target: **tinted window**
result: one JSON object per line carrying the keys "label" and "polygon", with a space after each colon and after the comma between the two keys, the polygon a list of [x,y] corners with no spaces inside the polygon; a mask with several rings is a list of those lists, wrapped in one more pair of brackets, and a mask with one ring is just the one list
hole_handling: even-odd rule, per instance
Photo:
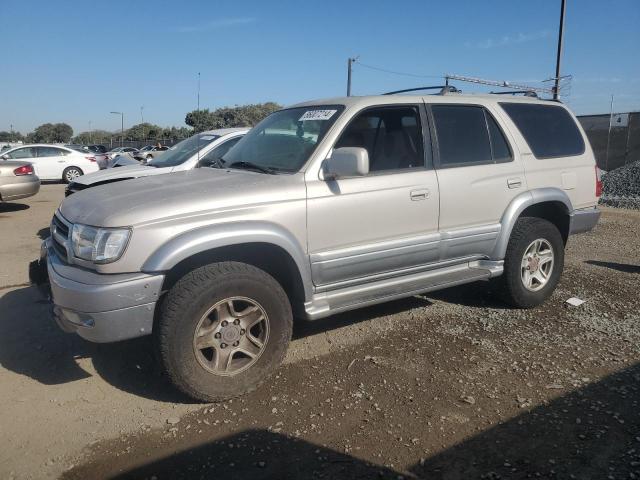
{"label": "tinted window", "polygon": [[486,119],[489,129],[492,151],[494,162],[507,162],[512,160],[512,154],[507,141],[501,129],[493,117],[485,110]]}
{"label": "tinted window", "polygon": [[434,118],[440,156],[440,166],[488,163],[493,163],[491,148],[485,117],[484,109],[480,107],[451,105],[431,105]]}
{"label": "tinted window", "polygon": [[370,168],[370,172],[424,167],[424,159],[423,140],[418,109],[412,106],[371,109],[359,114],[347,127],[341,135],[334,148],[347,147],[360,147],[368,150]]}
{"label": "tinted window", "polygon": [[585,148],[584,141],[571,115],[562,107],[554,105],[548,105],[517,103],[500,103],[502,107],[514,122],[526,140],[534,155],[538,158],[549,158],[584,154]]}

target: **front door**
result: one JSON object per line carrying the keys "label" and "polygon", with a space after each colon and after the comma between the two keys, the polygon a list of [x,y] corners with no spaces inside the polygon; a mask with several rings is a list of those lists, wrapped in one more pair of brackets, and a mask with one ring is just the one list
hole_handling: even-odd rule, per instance
{"label": "front door", "polygon": [[423,106],[408,104],[385,107],[368,108],[356,114],[341,133],[334,147],[363,147],[369,153],[370,171],[368,175],[327,181],[317,180],[308,181],[308,247],[310,255],[313,280],[316,286],[328,289],[384,276],[399,275],[414,267],[435,261],[438,256],[438,185],[435,172],[431,167],[428,129]]}

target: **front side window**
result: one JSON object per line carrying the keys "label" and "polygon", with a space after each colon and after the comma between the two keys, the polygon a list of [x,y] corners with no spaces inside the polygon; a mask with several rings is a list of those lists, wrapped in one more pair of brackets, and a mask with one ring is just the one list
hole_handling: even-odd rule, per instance
{"label": "front side window", "polygon": [[36,158],[35,147],[24,147],[15,150],[6,154],[10,159]]}
{"label": "front side window", "polygon": [[425,167],[423,140],[419,111],[417,107],[411,106],[383,107],[369,109],[357,115],[343,132],[333,148],[350,147],[359,147],[367,150],[369,158],[369,171],[374,172]]}
{"label": "front side window", "polygon": [[535,157],[542,159],[580,155],[586,150],[584,140],[573,118],[565,108],[552,104],[546,105],[531,103],[514,103],[500,102],[501,106],[515,124],[522,134]]}
{"label": "front side window", "polygon": [[177,166],[185,162],[200,150],[218,138],[220,136],[204,134],[196,134],[180,142],[173,146],[165,153],[157,158],[150,161],[147,165],[160,168]]}
{"label": "front side window", "polygon": [[258,171],[264,173],[291,173],[299,171],[306,163],[326,133],[343,111],[344,105],[320,105],[318,106],[298,107],[278,111],[271,114],[259,123],[244,136],[222,159],[222,165],[226,168],[237,168]]}

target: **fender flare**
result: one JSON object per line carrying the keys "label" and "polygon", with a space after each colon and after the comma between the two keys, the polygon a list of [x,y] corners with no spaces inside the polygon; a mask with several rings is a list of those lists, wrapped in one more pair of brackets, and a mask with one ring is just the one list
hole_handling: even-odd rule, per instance
{"label": "fender flare", "polygon": [[306,299],[313,295],[310,267],[307,256],[302,246],[292,234],[281,226],[267,222],[252,221],[228,223],[208,226],[184,232],[166,242],[152,253],[144,263],[141,270],[147,273],[168,271],[180,262],[199,253],[217,248],[248,243],[267,243],[281,248],[291,257],[298,269],[303,286]]}
{"label": "fender flare", "polygon": [[503,214],[500,221],[501,229],[497,240],[491,255],[491,259],[500,260],[505,258],[508,243],[514,226],[517,220],[526,208],[533,205],[546,202],[559,202],[565,206],[567,215],[571,216],[573,211],[572,203],[567,194],[561,189],[552,187],[535,189],[521,193],[512,200]]}

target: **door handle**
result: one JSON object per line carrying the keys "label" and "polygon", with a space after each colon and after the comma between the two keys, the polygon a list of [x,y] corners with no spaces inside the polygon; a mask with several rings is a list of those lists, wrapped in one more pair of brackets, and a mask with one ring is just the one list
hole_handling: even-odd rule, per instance
{"label": "door handle", "polygon": [[522,183],[521,179],[519,178],[509,178],[507,181],[508,187],[509,189],[513,189],[521,187]]}
{"label": "door handle", "polygon": [[429,197],[430,193],[429,189],[421,189],[417,190],[412,190],[410,193],[410,197],[412,201],[418,201],[427,199]]}

